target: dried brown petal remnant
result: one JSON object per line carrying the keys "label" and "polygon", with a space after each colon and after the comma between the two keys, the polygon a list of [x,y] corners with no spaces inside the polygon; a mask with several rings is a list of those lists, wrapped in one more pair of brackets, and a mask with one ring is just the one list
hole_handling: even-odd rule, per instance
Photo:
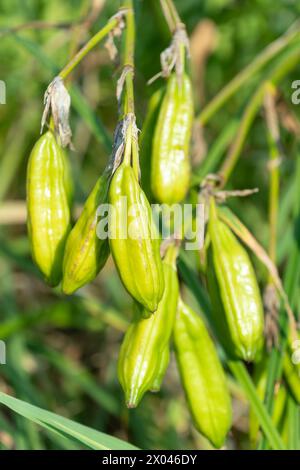
{"label": "dried brown petal remnant", "polygon": [[71,140],[72,136],[72,132],[69,123],[69,114],[71,102],[70,96],[65,86],[61,77],[57,76],[53,80],[49,85],[44,96],[44,105],[45,105],[41,123],[41,131],[42,131],[50,111],[54,122],[55,131],[59,138],[60,143],[63,148],[69,146],[72,148],[72,144]]}

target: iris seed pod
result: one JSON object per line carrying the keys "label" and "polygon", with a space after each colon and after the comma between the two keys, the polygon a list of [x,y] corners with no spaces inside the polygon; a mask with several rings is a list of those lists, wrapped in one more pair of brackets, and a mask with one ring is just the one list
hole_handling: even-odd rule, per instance
{"label": "iris seed pod", "polygon": [[161,105],[165,90],[165,87],[157,90],[151,97],[149,101],[147,112],[142,128],[140,137],[139,141],[140,153],[141,181],[141,185],[148,199],[150,200],[152,199],[151,188],[151,159],[153,143],[153,137]]}
{"label": "iris seed pod", "polygon": [[69,170],[65,153],[58,144],[53,133],[48,130],[36,143],[29,158],[27,172],[27,194],[28,228],[31,243],[32,255],[34,260],[50,285],[55,286],[60,282],[62,273],[62,261],[66,238],[70,230],[70,209],[69,204],[71,196],[71,188]]}
{"label": "iris seed pod", "polygon": [[160,389],[168,367],[170,359],[170,351],[169,344],[162,353],[158,367],[158,368],[156,372],[154,380],[151,387],[151,392],[158,392]]}
{"label": "iris seed pod", "polygon": [[180,373],[181,379],[192,416],[195,427],[217,448],[221,447],[224,443],[227,433],[231,425],[231,405],[229,393],[224,372],[220,361],[217,355],[216,349],[202,320],[197,314],[180,300],[179,303],[174,328],[174,342],[176,358]]}
{"label": "iris seed pod", "polygon": [[153,196],[161,203],[171,204],[181,202],[186,195],[189,186],[190,174],[189,144],[191,135],[193,116],[193,105],[192,88],[189,76],[184,73],[180,80],[174,72],[168,80],[166,92],[162,102],[155,130],[152,153],[151,172],[151,188]]}
{"label": "iris seed pod", "polygon": [[263,343],[263,330],[264,324],[262,303],[258,285],[252,265],[247,252],[238,241],[228,226],[218,219],[215,204],[212,199],[210,207],[209,232],[211,243],[211,250],[208,257],[208,284],[212,305],[212,312],[219,334],[219,338],[229,353],[242,359],[248,361],[257,359],[261,351]]}
{"label": "iris seed pod", "polygon": [[109,249],[108,238],[100,239],[97,235],[96,230],[98,221],[97,212],[97,208],[102,204],[106,203],[110,176],[108,172],[104,172],[97,182],[89,196],[85,204],[82,212],[78,220],[68,236],[64,255],[62,289],[64,293],[68,294],[72,293],[95,278],[105,264],[109,255]]}
{"label": "iris seed pod", "polygon": [[162,297],[164,286],[162,263],[159,248],[159,242],[149,203],[136,178],[132,167],[123,162],[116,171],[112,178],[109,190],[109,201],[111,208],[109,216],[110,248],[122,282],[132,297],[150,312],[155,311]]}
{"label": "iris seed pod", "polygon": [[179,288],[174,258],[175,248],[170,247],[163,262],[165,285],[164,293],[162,298],[155,313],[146,319],[142,317],[139,311],[140,307],[136,305],[135,316],[125,335],[121,348],[118,363],[118,376],[124,392],[127,406],[131,408],[137,406],[142,398],[146,391],[153,389],[153,384],[157,378],[163,354],[169,346],[170,338],[175,318],[178,299]]}

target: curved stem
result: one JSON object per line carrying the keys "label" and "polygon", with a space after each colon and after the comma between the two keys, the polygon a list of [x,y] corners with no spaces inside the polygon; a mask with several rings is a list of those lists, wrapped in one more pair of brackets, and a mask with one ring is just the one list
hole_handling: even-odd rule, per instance
{"label": "curved stem", "polygon": [[269,45],[247,66],[228,83],[208,104],[195,119],[199,120],[202,125],[205,125],[211,118],[226,102],[233,95],[249,80],[272,59],[276,56],[295,40],[300,41],[300,21],[297,21],[293,27]]}
{"label": "curved stem", "polygon": [[265,93],[267,83],[271,81],[275,84],[281,80],[287,73],[295,67],[299,60],[300,54],[299,47],[292,48],[292,50],[285,54],[284,58],[275,66],[267,78],[267,79],[262,82],[257,89],[250,100],[241,119],[241,123],[236,136],[224,162],[218,174],[222,180],[223,187],[228,180],[239,158],[245,141],[251,126],[260,107]]}
{"label": "curved stem", "polygon": [[[269,258],[276,264],[277,225],[278,215],[279,191],[279,184],[280,180],[279,175],[279,167],[281,154],[280,149],[280,135],[277,112],[276,113],[275,96],[276,90],[270,83],[267,87],[266,93],[264,99],[264,104],[267,129],[267,135],[269,146],[269,164],[270,180],[269,203],[269,224],[270,228],[269,247]],[[269,281],[271,281],[270,274],[269,276]]]}
{"label": "curved stem", "polygon": [[116,16],[110,19],[107,24],[86,43],[77,53],[72,59],[61,71],[58,75],[64,80],[74,69],[91,50],[103,39],[117,26],[119,22],[119,18]]}
{"label": "curved stem", "polygon": [[175,29],[181,22],[181,20],[173,2],[173,0],[166,0],[166,2],[167,4],[171,15],[175,26]]}
{"label": "curved stem", "polygon": [[160,0],[162,10],[166,21],[168,25],[169,29],[172,34],[174,33],[178,25],[181,24],[181,21],[177,11],[172,0]]}

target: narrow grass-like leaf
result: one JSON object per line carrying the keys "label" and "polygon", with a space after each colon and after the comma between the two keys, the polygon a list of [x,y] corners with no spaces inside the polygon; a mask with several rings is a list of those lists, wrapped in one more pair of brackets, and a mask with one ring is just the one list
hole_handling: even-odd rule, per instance
{"label": "narrow grass-like leaf", "polygon": [[239,120],[233,118],[227,125],[213,143],[203,161],[193,172],[191,180],[191,187],[201,183],[203,179],[206,175],[215,171],[224,155],[224,153],[231,140],[235,134],[239,124]]}
{"label": "narrow grass-like leaf", "polygon": [[22,416],[48,429],[60,432],[67,436],[71,437],[89,448],[96,450],[124,450],[137,449],[133,445],[109,435],[83,425],[69,419],[63,417],[10,396],[4,393],[0,392],[0,403],[1,403]]}
{"label": "narrow grass-like leaf", "polygon": [[34,347],[35,351],[43,355],[49,364],[51,364],[66,378],[78,386],[97,403],[107,411],[115,416],[119,416],[120,411],[117,400],[110,394],[99,386],[89,372],[78,365],[72,360],[41,344],[39,344]]}

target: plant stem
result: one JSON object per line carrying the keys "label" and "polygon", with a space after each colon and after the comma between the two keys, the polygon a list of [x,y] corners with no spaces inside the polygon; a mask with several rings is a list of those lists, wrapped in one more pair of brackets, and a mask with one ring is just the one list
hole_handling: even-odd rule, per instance
{"label": "plant stem", "polygon": [[247,66],[228,83],[209,103],[196,118],[204,126],[218,110],[227,102],[229,98],[237,92],[243,84],[244,84],[249,80],[272,59],[276,56],[295,40],[300,41],[300,30],[299,32],[300,23],[298,20],[289,31],[284,34],[268,46]]}
{"label": "plant stem", "polygon": [[177,28],[181,23],[181,20],[176,9],[172,0],[160,0],[161,5],[164,16],[168,25],[169,29],[173,35]]}
{"label": "plant stem", "polygon": [[225,152],[228,147],[238,128],[239,122],[238,118],[232,118],[226,126],[222,131],[215,139],[212,144],[209,148],[208,152],[204,160],[194,170],[191,179],[191,187],[199,185],[203,180],[207,174],[215,172],[218,167],[220,162],[223,157]]}
{"label": "plant stem", "polygon": [[166,0],[166,2],[168,6],[170,12],[174,23],[175,25],[175,29],[181,22],[181,20],[177,11],[174,4],[173,0]]}
{"label": "plant stem", "polygon": [[[279,191],[280,176],[279,167],[281,154],[279,144],[280,146],[280,136],[277,112],[276,111],[275,98],[276,90],[272,84],[268,84],[264,100],[264,104],[266,119],[269,148],[269,162],[270,180],[269,203],[269,228],[270,232],[269,241],[269,258],[276,264],[277,227],[278,221]],[[269,283],[272,282],[271,276],[269,274]]]}
{"label": "plant stem", "polygon": [[125,44],[123,64],[123,73],[127,66],[127,70],[125,80],[124,107],[123,109],[124,115],[130,113],[134,114],[134,91],[133,87],[134,67],[134,55],[135,33],[134,14],[132,0],[123,0],[123,8],[126,8],[127,12],[126,19],[126,25]]}
{"label": "plant stem", "polygon": [[270,81],[275,84],[287,74],[298,63],[300,54],[299,47],[295,47],[284,55],[283,59],[274,67],[266,79],[260,84],[247,105],[241,120],[241,123],[232,145],[230,148],[226,158],[218,174],[222,180],[223,187],[228,180],[239,158],[248,133],[256,115],[260,107],[265,94],[266,86]]}
{"label": "plant stem", "polygon": [[285,446],[277,430],[273,424],[271,418],[263,404],[259,398],[256,391],[255,386],[249,375],[245,366],[241,361],[228,361],[227,363],[235,377],[242,386],[247,396],[249,401],[254,408],[259,420],[265,436],[273,450],[285,450]]}
{"label": "plant stem", "polygon": [[133,5],[133,0],[124,0],[122,4],[123,8],[127,10],[126,19],[126,24],[125,41],[123,61],[123,70],[122,74],[125,74],[124,84],[123,111],[123,119],[127,117],[129,120],[127,131],[125,146],[125,151],[124,160],[130,163],[130,158],[136,178],[139,179],[139,157],[137,137],[135,130],[135,115],[134,92],[133,80],[134,78],[134,57],[135,35],[135,25]]}
{"label": "plant stem", "polygon": [[63,68],[59,74],[62,79],[68,78],[67,77],[82,60],[88,53],[118,25],[120,19],[116,15],[108,21],[106,25],[91,38],[77,53],[67,65]]}
{"label": "plant stem", "polygon": [[[264,98],[264,103],[265,117],[267,129],[267,138],[269,146],[269,167],[270,177],[269,200],[269,256],[272,262],[276,264],[277,229],[278,221],[279,191],[279,173],[280,153],[279,149],[280,135],[275,99],[276,93],[276,89],[271,82],[266,85],[266,90]],[[267,357],[266,370],[268,371],[265,395],[265,402],[268,404],[267,409],[271,415],[274,407],[274,391],[276,380],[276,369],[273,357],[276,352],[272,343],[272,353]],[[268,338],[269,328],[273,328],[274,321],[276,321],[276,331],[279,327],[278,312],[276,306],[274,311],[266,311],[266,316],[271,314],[270,323],[268,327],[268,318],[266,317],[266,335]],[[259,444],[259,448],[267,449],[267,442],[264,436]],[[270,272],[268,273],[268,286],[276,286]],[[276,297],[275,289],[273,293]]]}
{"label": "plant stem", "polygon": [[161,6],[163,13],[163,15],[167,23],[169,29],[172,34],[173,34],[175,28],[172,16],[169,10],[169,8],[166,0],[160,0]]}
{"label": "plant stem", "polygon": [[[291,302],[292,307],[294,308],[297,302],[298,296],[298,289],[300,274],[300,252],[298,240],[299,221],[300,207],[298,194],[298,190],[300,182],[300,157],[298,154],[296,165],[296,182],[294,190],[294,236],[289,251],[289,257],[284,276],[284,287]],[[265,404],[268,411],[271,412],[273,405],[273,400],[275,383],[279,380],[282,374],[283,357],[284,355],[288,339],[288,321],[283,308],[281,308],[279,315],[279,329],[281,333],[280,342],[280,347],[272,349],[268,363],[268,369],[267,384],[265,398]],[[262,438],[261,448],[265,449],[267,444],[265,438]]]}

